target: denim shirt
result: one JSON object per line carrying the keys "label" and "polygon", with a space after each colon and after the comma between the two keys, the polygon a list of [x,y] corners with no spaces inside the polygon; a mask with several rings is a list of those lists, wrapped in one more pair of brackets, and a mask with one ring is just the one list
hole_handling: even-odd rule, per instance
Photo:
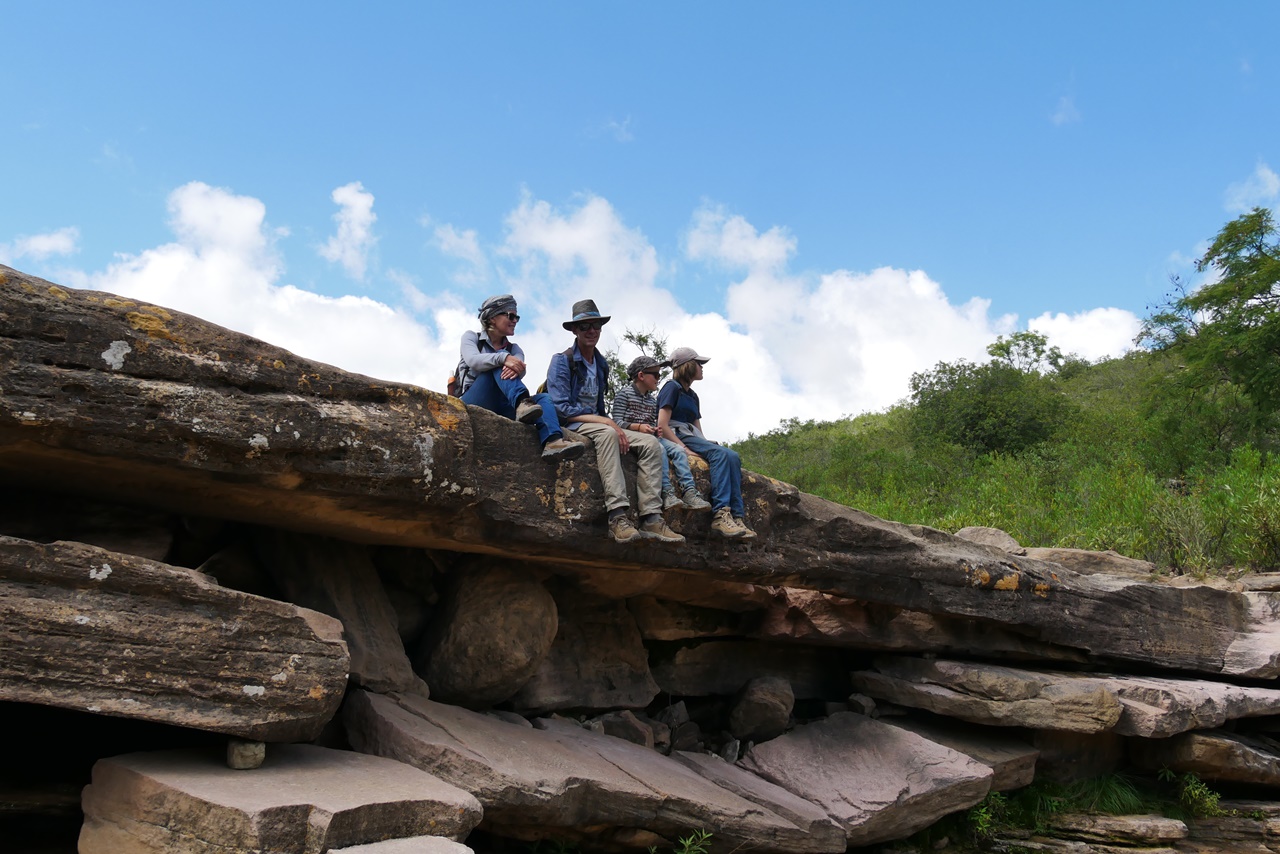
{"label": "denim shirt", "polygon": [[594,358],[597,390],[593,407],[589,401],[581,400],[584,385],[589,383],[589,369],[575,342],[571,358],[563,352],[553,355],[548,371],[547,392],[550,396],[562,423],[573,417],[584,415],[605,415],[604,398],[608,375],[607,361],[601,351],[597,349]]}

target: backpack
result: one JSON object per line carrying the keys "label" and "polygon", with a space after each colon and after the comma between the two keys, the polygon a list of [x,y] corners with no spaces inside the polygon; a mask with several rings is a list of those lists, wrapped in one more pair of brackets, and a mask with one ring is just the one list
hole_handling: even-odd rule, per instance
{"label": "backpack", "polygon": [[[452,375],[447,379],[447,394],[459,398],[466,392],[475,379],[464,359],[460,359]],[[480,333],[476,333],[478,345],[480,341]]]}

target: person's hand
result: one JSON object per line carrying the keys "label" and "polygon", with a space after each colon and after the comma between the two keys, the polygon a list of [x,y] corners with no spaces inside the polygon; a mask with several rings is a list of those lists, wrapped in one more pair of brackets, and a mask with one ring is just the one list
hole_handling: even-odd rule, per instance
{"label": "person's hand", "polygon": [[504,379],[516,379],[521,377],[525,374],[527,369],[524,361],[512,355],[508,355],[504,361],[500,376]]}
{"label": "person's hand", "polygon": [[615,431],[618,437],[620,452],[624,454],[629,453],[629,442],[625,432],[622,427],[615,422],[611,421],[609,423]]}

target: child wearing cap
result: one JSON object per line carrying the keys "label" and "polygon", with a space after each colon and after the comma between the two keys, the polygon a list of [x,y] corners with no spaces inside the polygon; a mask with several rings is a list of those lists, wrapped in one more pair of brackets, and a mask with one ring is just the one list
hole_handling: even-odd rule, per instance
{"label": "child wearing cap", "polygon": [[[611,412],[613,420],[628,430],[656,435],[663,448],[668,465],[663,467],[662,486],[663,510],[681,506],[691,510],[710,510],[711,506],[698,492],[689,465],[687,453],[680,445],[661,436],[657,423],[658,409],[654,394],[658,387],[662,370],[667,364],[645,354],[633,359],[626,370],[630,382],[618,391],[613,401]],[[679,494],[672,484],[669,469],[674,471],[680,486]]]}
{"label": "child wearing cap", "polygon": [[664,385],[657,398],[659,428],[663,437],[704,458],[708,463],[711,481],[712,531],[725,538],[747,540],[756,538],[756,533],[745,524],[745,510],[741,487],[741,462],[737,452],[705,438],[701,426],[700,402],[697,393],[692,390],[692,382],[702,379],[703,365],[710,359],[700,356],[693,348],[681,347],[673,351],[670,359],[674,377]]}

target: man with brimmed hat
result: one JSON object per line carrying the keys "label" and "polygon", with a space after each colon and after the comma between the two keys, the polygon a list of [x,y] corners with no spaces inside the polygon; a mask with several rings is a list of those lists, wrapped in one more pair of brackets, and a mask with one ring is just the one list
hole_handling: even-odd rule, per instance
{"label": "man with brimmed hat", "polygon": [[[657,403],[654,395],[661,379],[661,369],[669,364],[647,355],[639,355],[627,366],[627,374],[630,382],[619,390],[614,398],[611,411],[612,419],[626,429],[657,436],[663,448],[668,465],[664,466],[662,488],[663,510],[681,507],[691,510],[710,510],[711,506],[699,493],[689,466],[688,456],[680,446],[662,437],[657,424]],[[672,470],[680,487],[679,492],[673,487],[671,474]]]}
{"label": "man with brimmed hat", "polygon": [[[553,403],[560,423],[591,440],[596,449],[598,467],[604,491],[610,536],[617,542],[628,543],[648,538],[673,543],[684,542],[684,537],[670,529],[663,519],[661,493],[664,453],[656,435],[627,430],[605,415],[604,399],[609,375],[607,360],[598,348],[602,327],[612,318],[601,313],[592,299],[574,302],[570,319],[562,323],[563,327],[574,334],[575,342],[569,349],[552,357],[547,380],[547,392]],[[636,490],[638,504],[639,528],[626,515],[630,506],[621,459],[621,453],[633,453],[637,462]]]}
{"label": "man with brimmed hat", "polygon": [[455,372],[456,387],[450,390],[468,404],[475,405],[522,423],[537,424],[543,459],[553,462],[575,459],[583,453],[582,444],[565,439],[552,402],[546,394],[531,395],[522,379],[527,370],[522,348],[511,339],[519,319],[515,298],[508,294],[488,297],[478,310],[481,332],[468,331],[461,337],[460,361]]}

